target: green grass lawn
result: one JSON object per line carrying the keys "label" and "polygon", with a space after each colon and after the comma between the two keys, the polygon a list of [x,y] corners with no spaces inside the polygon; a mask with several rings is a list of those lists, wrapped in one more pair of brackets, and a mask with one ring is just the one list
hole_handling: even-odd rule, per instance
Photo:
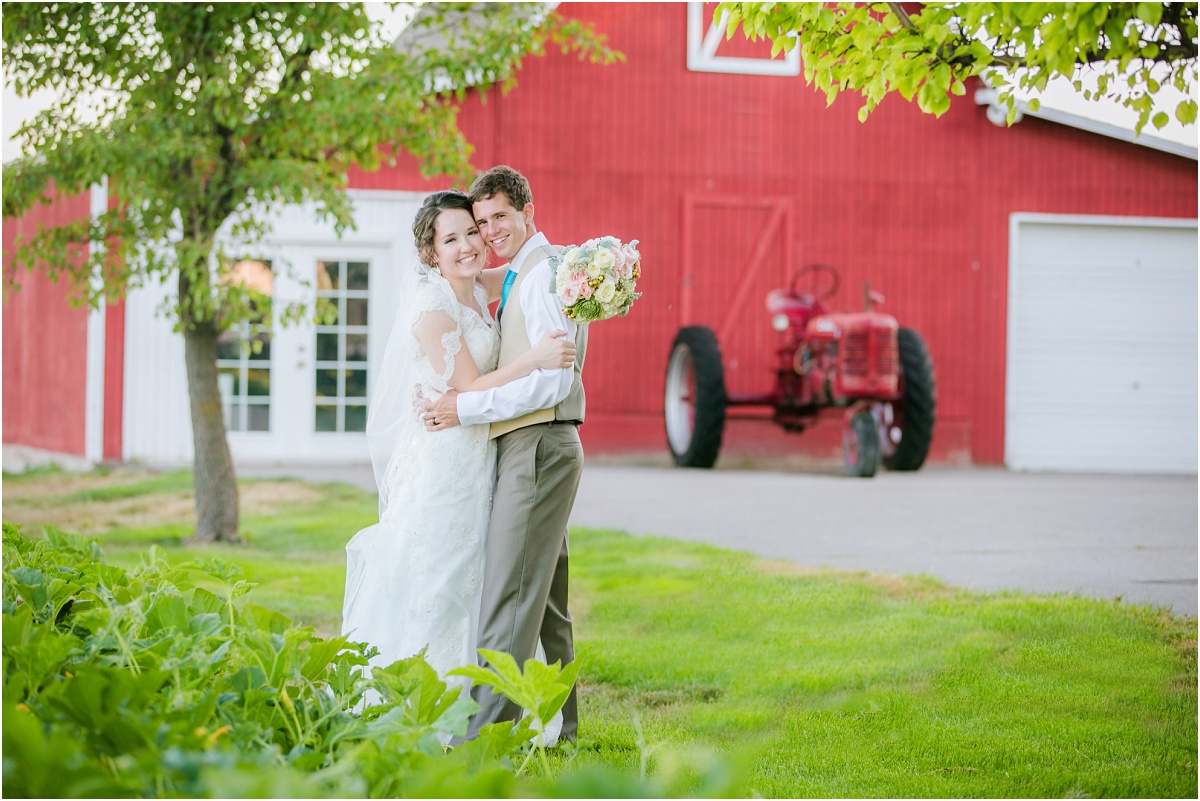
{"label": "green grass lawn", "polygon": [[[572,606],[579,650],[586,652],[580,683],[581,733],[589,748],[577,761],[638,767],[643,757],[637,724],[660,765],[682,753],[702,762],[704,752],[720,754],[746,771],[742,791],[769,797],[1087,797],[1197,797],[1197,622],[1151,607],[1065,596],[978,593],[946,586],[933,580],[818,571],[706,546],[602,530],[572,530]],[[181,547],[190,525],[190,475],[115,471],[78,476],[48,472],[4,479],[4,519],[35,536],[44,523],[101,537],[110,562],[132,565],[146,546],[157,542],[179,563],[200,553],[238,563],[259,586],[248,596],[330,635],[339,628],[346,539],[376,518],[375,496],[343,485],[316,485],[293,481],[244,481],[241,488],[246,546]]]}

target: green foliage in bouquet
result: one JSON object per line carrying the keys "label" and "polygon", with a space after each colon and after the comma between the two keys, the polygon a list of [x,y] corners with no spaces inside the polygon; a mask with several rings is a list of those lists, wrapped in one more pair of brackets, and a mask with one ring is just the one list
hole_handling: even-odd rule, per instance
{"label": "green foliage in bouquet", "polygon": [[[45,540],[27,540],[14,526],[3,525],[3,792],[10,796],[339,797],[457,796],[470,797],[558,796],[584,781],[592,793],[662,795],[658,784],[607,769],[536,781],[518,777],[514,762],[529,763],[535,733],[527,722],[486,726],[479,738],[448,751],[440,744],[446,734],[462,734],[477,704],[446,685],[420,654],[364,673],[373,649],[338,637],[326,640],[280,614],[241,597],[251,589],[238,567],[213,558],[172,567],[156,546],[130,571],[105,564],[96,541],[47,528]],[[505,687],[539,719],[556,712],[576,678],[573,664],[565,672],[546,665],[524,675],[504,669]],[[366,707],[362,699],[369,690],[381,701]]]}

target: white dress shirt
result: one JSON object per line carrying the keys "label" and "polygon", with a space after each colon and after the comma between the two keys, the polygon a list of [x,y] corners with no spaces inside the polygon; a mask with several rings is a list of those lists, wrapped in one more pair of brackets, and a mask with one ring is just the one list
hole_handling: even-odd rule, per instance
{"label": "white dress shirt", "polygon": [[[539,410],[555,406],[568,396],[574,376],[573,367],[552,369],[538,369],[526,376],[495,388],[479,391],[464,392],[457,395],[457,411],[461,425],[488,423],[511,419]],[[520,303],[525,316],[528,341],[535,346],[553,330],[564,330],[568,341],[575,343],[577,324],[563,314],[561,301],[550,291],[551,271],[548,259],[543,258],[529,269],[519,288]],[[550,246],[546,236],[539,232],[528,238],[510,262],[509,271],[518,269],[532,250],[539,246]]]}

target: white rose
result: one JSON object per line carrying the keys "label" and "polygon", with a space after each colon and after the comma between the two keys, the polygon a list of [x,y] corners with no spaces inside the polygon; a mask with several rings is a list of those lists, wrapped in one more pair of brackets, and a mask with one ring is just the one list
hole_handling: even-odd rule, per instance
{"label": "white rose", "polygon": [[569,266],[573,265],[578,261],[580,254],[580,250],[577,246],[568,250],[563,256],[563,263]]}
{"label": "white rose", "polygon": [[594,261],[589,263],[586,269],[587,275],[591,278],[601,278],[605,271]]}
{"label": "white rose", "polygon": [[611,253],[606,250],[599,250],[593,257],[593,262],[599,266],[602,270],[607,271],[611,270],[614,264],[614,260]]}
{"label": "white rose", "polygon": [[616,292],[615,284],[609,280],[605,280],[596,290],[595,295],[596,299],[603,303],[609,303],[614,299]]}

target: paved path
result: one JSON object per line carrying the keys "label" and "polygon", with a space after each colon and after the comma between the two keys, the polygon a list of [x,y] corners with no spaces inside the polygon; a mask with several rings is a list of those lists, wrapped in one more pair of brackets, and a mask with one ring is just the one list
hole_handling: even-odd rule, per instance
{"label": "paved path", "polygon": [[[1197,481],[1195,477],[1112,476],[1011,473],[1000,469],[931,469],[912,474],[882,473],[873,480],[853,480],[835,476],[759,471],[705,471],[589,464],[585,470],[571,525],[606,528],[698,541],[815,566],[893,574],[927,574],[952,584],[988,590],[1015,589],[1043,592],[1067,592],[1161,604],[1181,615],[1197,613]],[[292,467],[241,469],[242,474],[289,475],[325,480],[344,480],[373,490],[370,468]]]}

